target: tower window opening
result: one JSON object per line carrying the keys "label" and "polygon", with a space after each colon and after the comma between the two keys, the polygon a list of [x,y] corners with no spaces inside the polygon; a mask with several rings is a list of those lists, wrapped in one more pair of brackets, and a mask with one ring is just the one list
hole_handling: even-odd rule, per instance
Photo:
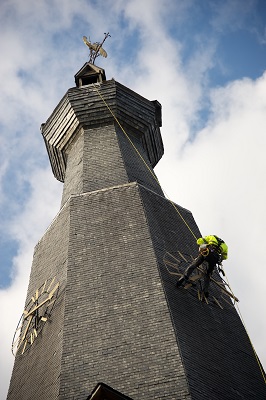
{"label": "tower window opening", "polygon": [[81,83],[80,81],[81,85],[80,86],[88,85],[90,84],[97,83],[99,81],[98,76],[99,75],[90,75],[92,76],[82,77],[81,79]]}

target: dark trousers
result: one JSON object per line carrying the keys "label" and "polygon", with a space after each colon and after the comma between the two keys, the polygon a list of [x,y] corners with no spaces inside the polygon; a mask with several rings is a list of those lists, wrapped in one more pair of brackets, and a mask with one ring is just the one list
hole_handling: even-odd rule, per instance
{"label": "dark trousers", "polygon": [[183,277],[187,278],[191,275],[195,268],[199,266],[205,261],[207,261],[208,265],[206,273],[204,277],[203,291],[208,293],[208,289],[211,275],[217,263],[219,263],[220,259],[220,255],[215,250],[211,249],[210,248],[208,256],[202,256],[204,255],[200,254],[199,255],[186,270]]}

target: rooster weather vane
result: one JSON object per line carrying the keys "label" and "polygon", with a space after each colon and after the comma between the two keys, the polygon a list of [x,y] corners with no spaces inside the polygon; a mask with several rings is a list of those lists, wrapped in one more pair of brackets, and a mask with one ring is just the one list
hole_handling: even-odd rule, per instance
{"label": "rooster weather vane", "polygon": [[108,33],[104,33],[105,36],[102,42],[101,43],[99,42],[91,43],[90,39],[89,37],[89,41],[86,36],[83,36],[83,42],[88,46],[90,50],[90,54],[89,63],[94,64],[96,58],[100,55],[104,57],[105,58],[107,57],[107,53],[103,48],[102,46],[106,39],[111,36],[108,31]]}

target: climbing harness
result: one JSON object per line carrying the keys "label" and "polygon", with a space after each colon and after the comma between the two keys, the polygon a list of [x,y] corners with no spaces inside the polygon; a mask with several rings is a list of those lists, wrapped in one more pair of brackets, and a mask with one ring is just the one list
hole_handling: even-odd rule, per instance
{"label": "climbing harness", "polygon": [[206,244],[202,244],[201,246],[200,244],[199,250],[200,254],[205,257],[207,257],[209,254],[209,250],[210,252],[208,245]]}

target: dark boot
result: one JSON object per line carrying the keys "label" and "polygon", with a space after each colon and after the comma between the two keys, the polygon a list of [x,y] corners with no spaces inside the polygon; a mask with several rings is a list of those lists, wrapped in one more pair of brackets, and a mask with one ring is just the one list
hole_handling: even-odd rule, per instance
{"label": "dark boot", "polygon": [[176,286],[176,287],[180,287],[181,286],[185,283],[187,282],[188,278],[185,276],[183,276],[177,281]]}

